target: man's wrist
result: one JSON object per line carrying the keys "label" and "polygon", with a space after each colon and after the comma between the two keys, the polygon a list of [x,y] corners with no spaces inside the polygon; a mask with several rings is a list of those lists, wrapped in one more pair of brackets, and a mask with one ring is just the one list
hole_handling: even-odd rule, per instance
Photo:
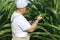
{"label": "man's wrist", "polygon": [[39,21],[39,19],[36,20]]}

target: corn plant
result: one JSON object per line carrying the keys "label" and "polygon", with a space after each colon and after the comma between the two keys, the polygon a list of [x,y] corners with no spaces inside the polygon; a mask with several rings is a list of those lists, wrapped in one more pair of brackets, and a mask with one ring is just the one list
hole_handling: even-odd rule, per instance
{"label": "corn plant", "polygon": [[[35,20],[39,14],[40,15],[44,18],[39,22],[39,23],[37,27],[36,26],[36,30],[32,33],[30,33],[31,37],[31,39],[29,40],[60,40],[60,17],[59,19],[60,15],[60,2],[59,4],[60,0],[34,0],[33,2],[30,0],[31,2],[27,8],[26,16],[25,14],[24,16],[29,20]],[[0,40],[11,40],[12,36],[11,29],[11,24],[10,19],[11,15],[15,9],[16,8],[14,2],[14,0],[0,0]]]}
{"label": "corn plant", "polygon": [[11,24],[10,20],[10,17],[15,8],[15,6],[13,6],[14,4],[13,0],[0,0],[0,40],[11,40],[11,27],[10,22]]}

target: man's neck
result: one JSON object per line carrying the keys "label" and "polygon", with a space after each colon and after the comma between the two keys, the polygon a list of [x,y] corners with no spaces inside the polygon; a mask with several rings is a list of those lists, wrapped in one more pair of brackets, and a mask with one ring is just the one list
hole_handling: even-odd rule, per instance
{"label": "man's neck", "polygon": [[23,13],[21,11],[17,10],[15,11],[18,12],[18,13],[23,15]]}

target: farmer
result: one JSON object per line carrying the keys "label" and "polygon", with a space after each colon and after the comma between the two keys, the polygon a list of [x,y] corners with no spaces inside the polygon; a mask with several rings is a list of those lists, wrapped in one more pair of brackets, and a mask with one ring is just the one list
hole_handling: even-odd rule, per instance
{"label": "farmer", "polygon": [[11,24],[12,28],[11,26],[12,32],[12,37],[13,35],[12,40],[29,40],[30,38],[30,37],[28,33],[29,32],[33,32],[35,29],[38,23],[42,18],[41,16],[38,16],[36,21],[31,25],[30,24],[27,20],[23,15],[23,13],[24,15],[26,11],[26,7],[28,4],[28,0],[16,0],[15,5],[16,3],[16,8],[17,8],[14,12],[11,17]]}

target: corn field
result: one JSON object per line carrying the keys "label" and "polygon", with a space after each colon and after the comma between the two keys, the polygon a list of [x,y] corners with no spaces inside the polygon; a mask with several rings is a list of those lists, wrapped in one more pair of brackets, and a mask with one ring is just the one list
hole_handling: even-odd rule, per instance
{"label": "corn field", "polygon": [[[29,0],[32,2],[28,5],[26,14],[24,15],[27,19],[28,21],[31,20],[35,20],[38,15],[40,15],[44,18],[39,22],[38,26],[37,26],[35,31],[31,33],[29,33],[31,36],[30,40],[60,40],[60,0],[35,0],[33,1]],[[0,0],[0,40],[11,40],[12,37],[11,26],[10,18],[12,14],[16,8],[15,5],[14,0]]]}

